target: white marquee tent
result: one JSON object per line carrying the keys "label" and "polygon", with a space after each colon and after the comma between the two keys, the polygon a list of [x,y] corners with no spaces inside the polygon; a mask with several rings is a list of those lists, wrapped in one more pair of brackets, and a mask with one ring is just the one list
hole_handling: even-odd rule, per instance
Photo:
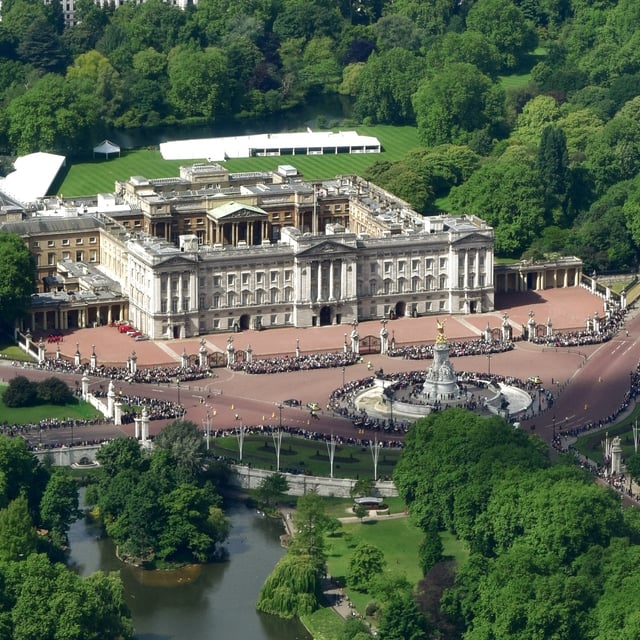
{"label": "white marquee tent", "polygon": [[23,205],[35,202],[39,198],[44,197],[48,192],[60,169],[65,164],[65,156],[56,155],[42,152],[38,152],[17,158],[14,162],[15,171],[0,179],[0,191]]}
{"label": "white marquee tent", "polygon": [[381,153],[381,144],[377,138],[370,136],[363,136],[354,131],[345,131],[335,132],[327,131],[315,132],[308,130],[307,132],[266,134],[230,137],[169,141],[160,145],[161,156],[166,160],[206,159],[211,162],[216,162],[231,158],[243,158],[255,156],[305,155],[318,155],[344,153]]}
{"label": "white marquee tent", "polygon": [[110,141],[105,139],[99,144],[93,148],[93,155],[100,154],[104,154],[107,159],[110,154],[115,154],[116,152],[119,156],[121,150],[120,146]]}

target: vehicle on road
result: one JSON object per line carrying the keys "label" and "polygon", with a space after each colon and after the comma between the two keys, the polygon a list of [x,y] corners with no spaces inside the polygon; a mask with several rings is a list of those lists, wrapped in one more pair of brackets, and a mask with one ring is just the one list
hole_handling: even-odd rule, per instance
{"label": "vehicle on road", "polygon": [[282,404],[286,406],[293,407],[297,407],[301,406],[301,401],[297,399],[293,398],[283,400]]}
{"label": "vehicle on road", "polygon": [[542,383],[541,377],[536,375],[534,376],[530,376],[528,379],[528,381],[534,384],[536,384],[538,385]]}
{"label": "vehicle on road", "polygon": [[310,402],[308,403],[307,404],[307,408],[312,412],[316,412],[320,410],[320,406],[318,403],[314,402]]}

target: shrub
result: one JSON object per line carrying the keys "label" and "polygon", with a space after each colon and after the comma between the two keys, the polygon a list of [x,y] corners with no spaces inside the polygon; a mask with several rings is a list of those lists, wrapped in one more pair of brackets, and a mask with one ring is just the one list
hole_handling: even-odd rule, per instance
{"label": "shrub", "polygon": [[2,399],[5,405],[12,408],[35,406],[38,403],[37,384],[28,380],[25,376],[15,376],[9,383],[8,387],[3,394]]}

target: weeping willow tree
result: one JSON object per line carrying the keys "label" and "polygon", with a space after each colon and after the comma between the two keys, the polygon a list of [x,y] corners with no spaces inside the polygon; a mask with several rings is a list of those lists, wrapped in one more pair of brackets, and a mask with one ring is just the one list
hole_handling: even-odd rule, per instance
{"label": "weeping willow tree", "polygon": [[260,611],[288,619],[312,613],[319,607],[319,600],[321,591],[316,561],[312,556],[287,553],[278,563],[263,585],[256,608]]}

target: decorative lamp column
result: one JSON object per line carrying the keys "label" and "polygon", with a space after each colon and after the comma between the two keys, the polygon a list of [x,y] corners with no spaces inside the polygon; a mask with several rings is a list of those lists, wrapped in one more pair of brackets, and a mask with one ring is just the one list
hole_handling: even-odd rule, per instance
{"label": "decorative lamp column", "polygon": [[137,355],[134,349],[130,357],[130,373],[131,375],[135,375],[137,371]]}
{"label": "decorative lamp column", "polygon": [[345,355],[348,351],[347,335],[345,332],[344,336],[343,351],[343,352]]}
{"label": "decorative lamp column", "polygon": [[489,343],[492,341],[492,337],[491,330],[489,322],[487,322],[487,325],[484,331],[484,341]]}
{"label": "decorative lamp column", "polygon": [[553,334],[553,330],[552,323],[550,317],[547,319],[546,328],[546,337],[548,338],[552,338]]}
{"label": "decorative lamp column", "polygon": [[183,348],[183,351],[181,355],[181,367],[184,369],[188,368],[188,356],[186,350],[186,348]]}
{"label": "decorative lamp column", "polygon": [[95,350],[95,345],[92,345],[92,353],[90,357],[90,367],[93,372],[97,367],[97,356]]}
{"label": "decorative lamp column", "polygon": [[55,359],[58,360],[62,359],[61,358],[61,354],[60,343],[57,344]]}
{"label": "decorative lamp column", "polygon": [[38,342],[38,364],[43,364],[45,361],[45,344],[41,337],[39,344]]}
{"label": "decorative lamp column", "polygon": [[140,440],[141,425],[140,427],[141,422],[141,418],[139,417],[134,417],[134,436],[136,440]]}
{"label": "decorative lamp column", "polygon": [[300,349],[300,345],[299,338],[296,339],[296,344],[295,355],[298,359],[299,358],[301,353]]}
{"label": "decorative lamp column", "polygon": [[246,350],[247,362],[248,364],[252,363],[253,359],[253,350],[250,344],[249,343]]}
{"label": "decorative lamp column", "polygon": [[74,363],[75,367],[80,367],[81,361],[81,354],[79,348],[79,343],[76,343],[76,351],[74,355]]}

